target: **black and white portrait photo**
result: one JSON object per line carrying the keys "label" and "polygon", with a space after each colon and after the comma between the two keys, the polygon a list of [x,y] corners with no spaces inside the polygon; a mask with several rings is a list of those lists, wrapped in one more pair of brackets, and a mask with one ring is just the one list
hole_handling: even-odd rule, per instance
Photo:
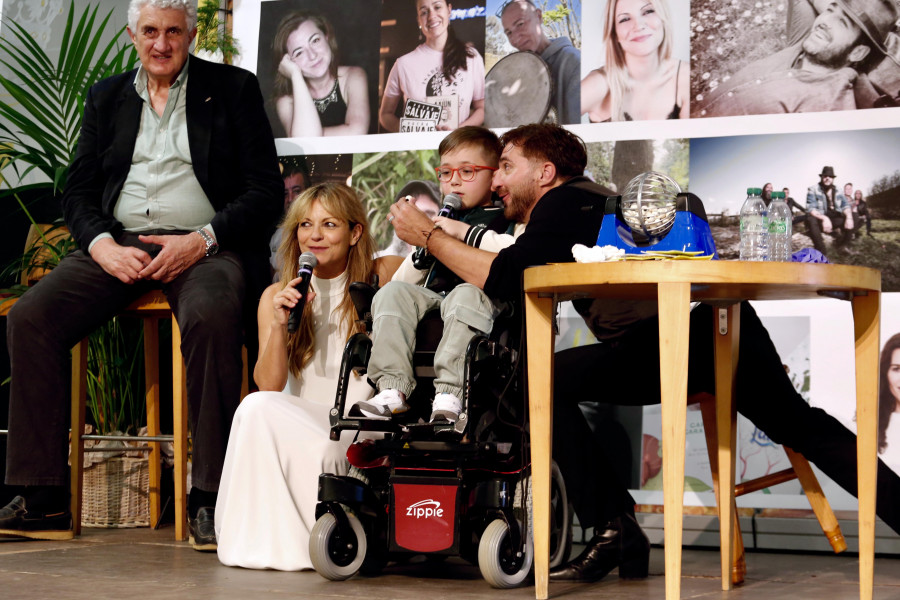
{"label": "black and white portrait photo", "polygon": [[724,2],[720,0],[699,0],[692,3],[692,117],[703,117],[849,110],[900,105],[900,42],[895,30],[899,14],[896,0],[772,0],[757,2]]}

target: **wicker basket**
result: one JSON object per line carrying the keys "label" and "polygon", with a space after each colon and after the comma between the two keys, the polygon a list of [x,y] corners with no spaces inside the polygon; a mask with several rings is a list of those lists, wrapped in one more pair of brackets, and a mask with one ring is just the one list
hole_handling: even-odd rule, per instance
{"label": "wicker basket", "polygon": [[89,527],[120,528],[143,527],[150,525],[149,496],[149,458],[114,457],[85,468],[82,492],[82,526]]}

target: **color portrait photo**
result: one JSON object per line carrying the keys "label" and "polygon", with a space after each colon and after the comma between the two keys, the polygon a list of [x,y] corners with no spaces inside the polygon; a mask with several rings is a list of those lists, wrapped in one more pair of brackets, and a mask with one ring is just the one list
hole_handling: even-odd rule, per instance
{"label": "color portrait photo", "polygon": [[878,450],[880,457],[891,469],[900,474],[900,298],[895,294],[883,296],[881,338],[882,346],[879,365],[879,417]]}
{"label": "color portrait photo", "polygon": [[449,3],[445,0],[384,0],[383,5],[379,90],[381,100],[378,115],[380,132],[417,132],[455,129],[463,125],[484,125],[484,46],[485,10],[483,5],[472,0]]}
{"label": "color portrait photo", "polygon": [[580,97],[582,27],[581,18],[581,2],[577,0],[491,0],[486,3],[487,11],[485,62],[487,70],[486,81],[486,112],[485,125],[489,127],[509,127],[531,122],[553,122],[563,124],[580,123],[581,106]]}
{"label": "color portrait photo", "polygon": [[584,29],[592,33],[584,38],[582,63],[581,110],[584,115],[583,122],[634,121],[689,118],[690,112],[689,92],[690,54],[688,30],[690,14],[688,3],[670,0],[598,0],[584,4],[582,21]]}
{"label": "color portrait photo", "polygon": [[276,137],[309,137],[368,134],[376,131],[380,5],[366,0],[342,0],[338,3],[327,0],[279,0],[260,3],[260,28],[258,46],[257,72],[273,132]]}
{"label": "color portrait photo", "polygon": [[[749,188],[760,188],[765,202],[773,191],[786,191],[786,201],[792,210],[792,252],[812,247],[824,254],[829,262],[873,267],[882,270],[882,291],[900,291],[900,198],[900,164],[895,151],[900,143],[900,130],[883,129],[692,139],[690,157],[691,191],[703,199],[720,258],[731,260],[737,259],[739,242],[739,214]],[[829,224],[811,214],[811,210],[828,217]]]}

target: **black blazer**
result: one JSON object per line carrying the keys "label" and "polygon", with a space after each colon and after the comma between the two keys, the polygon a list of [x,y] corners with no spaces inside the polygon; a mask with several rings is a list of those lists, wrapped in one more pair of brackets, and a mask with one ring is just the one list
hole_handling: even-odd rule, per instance
{"label": "black blazer", "polygon": [[606,199],[616,193],[582,176],[577,176],[546,192],[537,202],[532,211],[527,227],[514,244],[500,251],[493,261],[484,286],[485,293],[491,298],[517,303],[521,301],[523,272],[527,267],[555,263],[573,262],[572,246],[577,243],[590,247],[595,245],[602,222]]}
{"label": "black blazer", "polygon": [[[256,77],[248,71],[233,66],[211,63],[191,55],[188,64],[186,111],[189,143],[195,176],[217,212],[211,222],[221,249],[239,252],[245,259],[266,256],[268,242],[283,208],[283,183],[280,175],[273,137]],[[70,168],[62,201],[66,223],[79,246],[86,251],[89,244],[98,234],[107,231],[116,237],[124,226],[113,217],[113,208],[129,171],[139,127],[142,102],[133,86],[136,70],[104,79],[91,88],[85,103],[84,117],[75,158]]]}

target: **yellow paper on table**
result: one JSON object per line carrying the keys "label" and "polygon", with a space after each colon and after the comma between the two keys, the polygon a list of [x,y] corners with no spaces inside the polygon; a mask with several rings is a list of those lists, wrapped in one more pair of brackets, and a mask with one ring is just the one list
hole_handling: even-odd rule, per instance
{"label": "yellow paper on table", "polygon": [[676,250],[656,251],[651,250],[647,251],[642,251],[641,260],[646,260],[650,259],[655,260],[709,260],[713,258],[713,255],[703,255],[701,251],[680,251]]}

